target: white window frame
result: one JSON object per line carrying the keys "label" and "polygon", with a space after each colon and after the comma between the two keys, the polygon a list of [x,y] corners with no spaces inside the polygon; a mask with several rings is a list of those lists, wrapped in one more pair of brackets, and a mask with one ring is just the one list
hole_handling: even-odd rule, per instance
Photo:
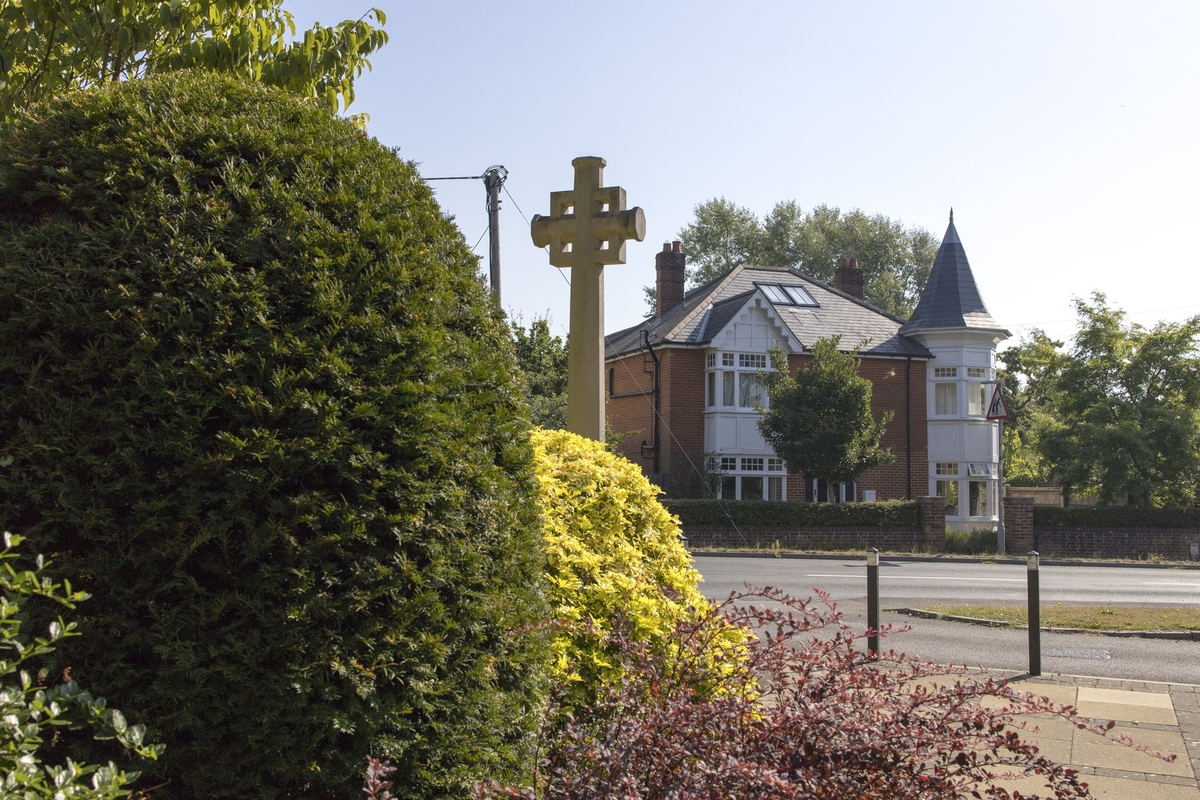
{"label": "white window frame", "polygon": [[[940,484],[952,485],[957,501],[953,512],[947,507],[947,517],[964,521],[993,520],[997,518],[999,498],[998,464],[992,462],[932,462],[929,469],[929,496],[946,496],[939,493]],[[970,514],[971,488],[972,483],[982,484],[986,490],[984,514]]]}
{"label": "white window frame", "polygon": [[768,354],[762,353],[752,353],[732,351],[707,352],[705,360],[706,368],[703,390],[706,410],[728,412],[755,412],[755,401],[763,410],[770,405],[761,374],[772,370]]}
{"label": "white window frame", "polygon": [[[718,496],[724,500],[755,500],[773,502],[787,502],[787,477],[786,466],[781,458],[759,455],[722,455],[715,458],[713,467],[720,472],[721,479],[718,483]],[[759,482],[761,489],[757,497],[747,498],[744,494],[746,479]],[[733,487],[733,497],[729,496],[725,489],[727,484]]]}

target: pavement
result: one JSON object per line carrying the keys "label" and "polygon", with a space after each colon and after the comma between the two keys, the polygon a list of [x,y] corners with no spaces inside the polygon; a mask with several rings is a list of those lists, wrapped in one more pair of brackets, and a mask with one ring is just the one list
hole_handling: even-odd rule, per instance
{"label": "pavement", "polygon": [[[1014,687],[1048,697],[1052,702],[1075,706],[1081,717],[1091,717],[1098,722],[1115,721],[1115,730],[1127,734],[1135,743],[1165,754],[1176,754],[1176,760],[1168,762],[1131,747],[1113,743],[1093,733],[1078,729],[1063,719],[1039,716],[1030,721],[1041,729],[1037,733],[1021,732],[1022,739],[1038,744],[1041,754],[1081,772],[1093,796],[1105,800],[1200,800],[1200,686],[1124,680],[1060,674],[1030,675],[989,669],[986,675],[1008,678]],[[1002,781],[1007,788],[1042,794],[1047,790],[1037,778]]]}

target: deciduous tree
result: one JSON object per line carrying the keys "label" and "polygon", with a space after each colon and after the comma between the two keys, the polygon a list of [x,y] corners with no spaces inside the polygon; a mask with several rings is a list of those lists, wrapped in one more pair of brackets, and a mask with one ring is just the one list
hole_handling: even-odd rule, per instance
{"label": "deciduous tree", "polygon": [[330,26],[317,24],[296,38],[292,14],[282,8],[282,0],[90,0],[1,0],[0,5],[0,119],[7,119],[14,111],[64,91],[143,76],[149,73],[187,68],[204,68],[227,72],[320,99],[332,109],[348,107],[354,99],[353,82],[369,64],[368,57],[386,43],[385,16],[379,9],[369,9],[362,17]]}
{"label": "deciduous tree", "polygon": [[751,211],[722,197],[699,204],[694,209],[695,219],[679,232],[689,264],[688,278],[693,286],[705,283],[743,262],[797,268],[822,281],[832,284],[837,263],[843,257],[856,257],[864,273],[864,296],[867,301],[904,319],[910,315],[927,280],[940,241],[923,227],[907,227],[881,214],[869,215],[857,209],[846,212],[820,204],[806,213],[793,201],[778,202],[761,220]]}
{"label": "deciduous tree", "polygon": [[1148,506],[1196,501],[1200,470],[1200,314],[1179,323],[1160,322],[1150,328],[1127,322],[1123,311],[1110,307],[1104,294],[1094,293],[1090,301],[1076,300],[1080,325],[1055,384],[1053,398],[1057,420],[1043,432],[1041,448],[1053,471],[1069,489],[1093,489],[1105,502],[1129,496]]}
{"label": "deciduous tree", "polygon": [[872,383],[858,375],[857,350],[843,353],[839,350],[840,336],[817,340],[812,346],[812,360],[791,376],[783,351],[775,347],[770,353],[773,371],[763,376],[770,404],[757,425],[774,452],[785,460],[789,470],[832,483],[853,482],[865,469],[893,461],[892,453],[881,445],[881,439],[891,416],[889,412],[876,422],[871,411]]}
{"label": "deciduous tree", "polygon": [[1004,425],[1004,474],[1006,483],[1021,486],[1044,486],[1050,479],[1049,464],[1042,454],[1042,435],[1056,420],[1059,390],[1059,378],[1068,358],[1060,349],[1064,343],[1050,339],[1043,330],[1035,329],[1013,346],[999,353],[998,358],[1005,366],[997,372],[1004,385],[1006,403],[1010,414]]}
{"label": "deciduous tree", "polygon": [[524,374],[526,395],[529,401],[531,419],[534,425],[549,429],[563,429],[566,423],[567,381],[568,354],[566,340],[551,333],[549,316],[533,318],[526,330],[521,320],[510,322],[517,362]]}

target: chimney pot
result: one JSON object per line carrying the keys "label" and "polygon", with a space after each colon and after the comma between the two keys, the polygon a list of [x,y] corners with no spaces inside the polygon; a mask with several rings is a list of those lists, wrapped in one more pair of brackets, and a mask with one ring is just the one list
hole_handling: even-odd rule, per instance
{"label": "chimney pot", "polygon": [[672,244],[672,252],[677,253],[681,253],[681,240],[674,240]]}
{"label": "chimney pot", "polygon": [[858,264],[857,259],[844,257],[840,259],[839,265],[835,271],[834,282],[834,287],[839,290],[860,300],[864,299],[864,275]]}
{"label": "chimney pot", "polygon": [[668,243],[664,242],[662,252],[666,253],[671,252],[671,245]]}

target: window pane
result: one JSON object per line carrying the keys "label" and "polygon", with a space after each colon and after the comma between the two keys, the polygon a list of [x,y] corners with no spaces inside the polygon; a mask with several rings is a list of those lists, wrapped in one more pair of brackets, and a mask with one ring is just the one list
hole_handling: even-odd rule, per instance
{"label": "window pane", "polygon": [[778,286],[768,285],[764,285],[759,287],[772,303],[786,304],[790,304],[789,298],[782,292]]}
{"label": "window pane", "polygon": [[745,368],[762,369],[766,369],[767,365],[767,356],[764,354],[739,354],[739,367]]}
{"label": "window pane", "polygon": [[934,367],[934,378],[953,378],[957,377],[957,367]]}
{"label": "window pane", "polygon": [[783,477],[769,477],[767,480],[767,491],[768,489],[767,499],[771,501],[783,501]]}
{"label": "window pane", "polygon": [[986,395],[987,386],[982,384],[972,383],[968,385],[968,399],[969,403],[968,414],[975,415],[984,415],[986,411],[987,400]]}
{"label": "window pane", "polygon": [[765,406],[765,396],[761,376],[755,373],[744,373],[739,373],[740,385],[740,400],[739,405],[742,407]]}
{"label": "window pane", "polygon": [[988,501],[989,481],[975,481],[973,480],[969,482],[969,503],[968,516],[989,516]]}
{"label": "window pane", "polygon": [[737,478],[733,476],[726,476],[721,479],[720,491],[722,500],[732,500],[736,499],[736,492]]}
{"label": "window pane", "polygon": [[957,404],[957,391],[958,387],[956,383],[935,383],[935,414],[940,415],[954,415],[958,413]]}
{"label": "window pane", "polygon": [[814,307],[818,305],[809,293],[804,288],[796,286],[785,286],[783,289],[797,305]]}
{"label": "window pane", "polygon": [[723,379],[723,393],[722,406],[731,407],[735,406],[735,373],[730,371],[726,371],[722,373]]}
{"label": "window pane", "polygon": [[764,479],[760,476],[751,477],[745,476],[741,478],[741,499],[746,500],[760,500],[764,498],[763,489],[763,485]]}
{"label": "window pane", "polygon": [[711,372],[707,374],[707,394],[706,405],[711,408],[717,404],[716,381],[717,372]]}
{"label": "window pane", "polygon": [[940,480],[936,482],[936,496],[945,498],[946,504],[946,516],[959,516],[958,497],[958,481],[944,481]]}

